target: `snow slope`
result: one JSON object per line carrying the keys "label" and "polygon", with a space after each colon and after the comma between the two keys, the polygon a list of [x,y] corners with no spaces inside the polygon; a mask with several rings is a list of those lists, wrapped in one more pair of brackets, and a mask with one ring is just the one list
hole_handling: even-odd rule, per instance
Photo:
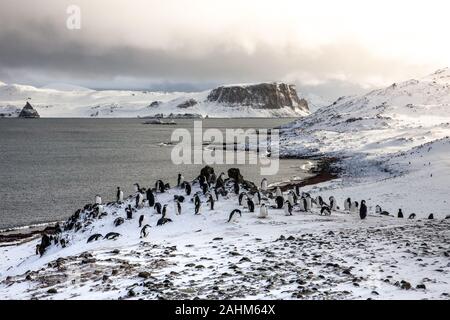
{"label": "snow slope", "polygon": [[383,89],[376,90],[362,96],[341,98],[332,105],[319,109],[313,114],[284,127],[281,133],[282,155],[324,155],[341,159],[337,165],[341,171],[341,179],[327,185],[327,188],[335,189],[349,196],[356,195],[357,198],[374,200],[394,214],[401,206],[409,212],[414,212],[425,218],[429,213],[434,213],[442,217],[449,213],[447,199],[450,189],[450,146],[448,142],[450,134],[450,69],[442,69],[424,78],[397,83]]}
{"label": "snow slope", "polygon": [[[159,299],[192,299],[196,297],[208,299],[368,299],[420,299],[424,298],[445,299],[449,297],[449,271],[450,237],[448,230],[450,220],[410,220],[376,216],[371,209],[367,220],[361,221],[357,215],[335,210],[331,216],[319,216],[320,209],[314,206],[311,212],[301,212],[296,208],[292,216],[286,216],[282,210],[269,208],[269,218],[261,219],[238,204],[238,196],[232,193],[216,202],[215,210],[211,210],[201,194],[202,208],[200,215],[194,215],[194,206],[188,195],[182,206],[182,215],[174,215],[173,195],[186,195],[182,189],[174,188],[163,194],[157,193],[157,201],[168,205],[168,216],[174,221],[157,228],[156,221],[161,217],[151,208],[138,209],[132,219],[117,227],[113,225],[114,218],[125,217],[124,207],[135,202],[133,194],[122,204],[113,203],[105,207],[106,216],[100,218],[82,218],[82,228],[78,231],[66,231],[61,235],[68,243],[66,248],[53,244],[41,258],[34,253],[38,239],[15,246],[0,247],[0,299]],[[121,233],[117,240],[99,240],[87,244],[88,237],[97,233],[104,235],[111,231]],[[150,234],[147,238],[139,238],[138,218],[144,214],[145,222],[151,225]],[[227,222],[230,211],[239,207],[244,214],[231,222]],[[315,196],[328,191],[315,188],[304,188]],[[273,206],[274,200],[263,197],[263,202]],[[344,199],[336,195],[341,207]],[[192,192],[200,191],[197,183]]]}
{"label": "snow slope", "polygon": [[[80,87],[62,84],[53,84],[43,88],[13,84],[0,84],[0,113],[15,115],[12,108],[21,109],[28,100],[42,117],[126,117],[149,116],[159,114],[168,115],[172,113],[176,114],[193,113],[213,117],[296,117],[305,115],[309,112],[299,109],[295,109],[288,107],[284,107],[274,110],[252,108],[248,106],[230,106],[206,101],[209,91],[189,93],[175,92],[124,91],[118,90],[110,90],[98,91]],[[177,106],[190,99],[194,99],[199,103],[189,108],[179,108]],[[152,102],[160,102],[155,106],[151,106]]]}

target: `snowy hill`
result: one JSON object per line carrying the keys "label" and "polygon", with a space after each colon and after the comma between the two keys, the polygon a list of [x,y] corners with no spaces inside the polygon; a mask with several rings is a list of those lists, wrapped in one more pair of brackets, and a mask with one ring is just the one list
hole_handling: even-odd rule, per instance
{"label": "snowy hill", "polygon": [[[291,99],[281,99],[286,95],[280,84],[265,84],[268,89],[250,97],[243,94],[241,103],[238,99],[231,104],[224,101],[216,101],[208,98],[212,91],[190,93],[170,92],[129,91],[111,90],[98,91],[76,86],[61,84],[55,84],[40,88],[29,86],[13,84],[2,84],[0,88],[0,114],[9,117],[14,117],[16,113],[12,108],[21,109],[28,100],[36,109],[42,117],[127,117],[150,116],[158,114],[183,114],[187,113],[213,117],[297,117],[309,114],[307,103],[291,103]],[[266,107],[260,102],[271,97],[279,98],[280,103]],[[246,85],[241,88],[247,88],[258,85]],[[298,99],[294,88],[291,93]],[[185,103],[190,101],[195,101],[187,105]]]}
{"label": "snowy hill", "polygon": [[340,169],[342,178],[322,186],[339,192],[343,196],[354,196],[382,203],[387,210],[394,214],[402,207],[409,212],[413,212],[424,217],[431,213],[437,214],[442,217],[450,213],[446,194],[450,194],[450,146],[447,142],[450,135],[450,69],[443,69],[423,78],[397,83],[385,88],[373,91],[361,96],[341,98],[331,105],[320,109],[310,116],[300,119],[284,127],[281,133],[282,154],[292,156],[311,155],[337,157],[339,161],[336,166]]}

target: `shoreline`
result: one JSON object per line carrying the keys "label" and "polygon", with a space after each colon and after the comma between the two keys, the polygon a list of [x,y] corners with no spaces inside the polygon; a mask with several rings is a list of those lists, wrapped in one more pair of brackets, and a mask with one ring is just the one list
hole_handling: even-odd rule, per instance
{"label": "shoreline", "polygon": [[[310,185],[314,185],[320,183],[333,180],[337,178],[339,173],[338,169],[331,167],[334,163],[338,162],[338,158],[330,158],[326,157],[322,159],[303,157],[300,159],[309,159],[318,160],[317,166],[311,170],[314,175],[306,178],[298,182],[284,182],[282,181],[271,184],[274,186],[268,189],[271,190],[279,187],[283,192],[298,185],[302,187]],[[13,227],[1,230],[0,231],[0,247],[5,246],[17,245],[18,244],[33,240],[36,237],[40,236],[45,232],[48,234],[52,234],[55,229],[55,225],[59,222],[55,221],[53,222],[49,222],[32,225]]]}

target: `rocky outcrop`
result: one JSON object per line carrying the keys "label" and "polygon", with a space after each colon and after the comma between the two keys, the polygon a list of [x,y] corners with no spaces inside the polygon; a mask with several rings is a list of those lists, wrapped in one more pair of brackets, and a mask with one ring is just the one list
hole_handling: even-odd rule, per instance
{"label": "rocky outcrop", "polygon": [[194,99],[190,99],[178,105],[177,108],[188,108],[193,106],[197,104],[198,102]]}
{"label": "rocky outcrop", "polygon": [[33,108],[29,102],[28,101],[22,110],[19,115],[19,118],[40,118],[40,116],[37,111]]}
{"label": "rocky outcrop", "polygon": [[246,85],[222,86],[212,90],[206,99],[210,102],[214,102],[223,104],[248,106],[259,109],[279,109],[285,107],[289,107],[293,109],[300,108],[298,109],[309,110],[307,101],[298,97],[295,87],[296,86],[283,83],[260,83],[262,84]]}

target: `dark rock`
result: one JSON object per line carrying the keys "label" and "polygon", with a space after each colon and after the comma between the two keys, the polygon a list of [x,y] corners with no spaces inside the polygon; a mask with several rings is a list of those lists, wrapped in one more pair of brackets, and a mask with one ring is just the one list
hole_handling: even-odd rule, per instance
{"label": "dark rock", "polygon": [[418,289],[426,289],[426,286],[423,284],[419,284],[415,287]]}
{"label": "dark rock", "polygon": [[214,102],[226,104],[232,106],[239,105],[250,106],[257,109],[279,109],[283,107],[290,107],[294,109],[298,108],[306,111],[309,110],[307,101],[303,99],[299,99],[294,85],[290,85],[282,83],[263,83],[261,84],[238,86],[222,86],[212,90],[206,99],[210,102]]}
{"label": "dark rock", "polygon": [[150,277],[152,275],[148,272],[144,271],[143,272],[139,272],[138,277],[146,279]]}
{"label": "dark rock", "polygon": [[244,179],[240,172],[241,171],[237,168],[231,168],[229,169],[228,170],[228,176],[239,183],[243,183]]}
{"label": "dark rock", "polygon": [[57,293],[57,289],[56,288],[52,288],[48,290],[47,289],[47,293],[52,294],[56,294]]}
{"label": "dark rock", "polygon": [[201,169],[200,174],[201,175],[205,176],[208,181],[210,177],[210,176],[215,173],[213,168],[209,166],[205,166],[205,167]]}
{"label": "dark rock", "polygon": [[195,106],[198,102],[194,99],[189,99],[182,103],[177,106],[177,108],[189,108]]}
{"label": "dark rock", "polygon": [[22,110],[19,115],[19,118],[40,118],[40,116],[37,111],[33,108],[29,102],[28,101]]}
{"label": "dark rock", "polygon": [[411,285],[409,282],[405,281],[402,280],[401,283],[401,289],[407,290],[411,289],[412,286]]}

